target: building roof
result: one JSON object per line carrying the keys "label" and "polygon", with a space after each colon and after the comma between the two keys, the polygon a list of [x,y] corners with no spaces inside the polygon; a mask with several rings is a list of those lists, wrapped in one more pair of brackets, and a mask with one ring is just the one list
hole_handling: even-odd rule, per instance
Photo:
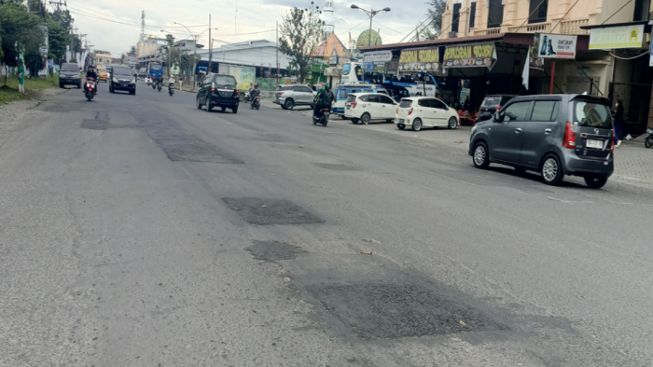
{"label": "building roof", "polygon": [[635,21],[618,23],[606,24],[602,24],[590,25],[582,26],[579,28],[584,29],[605,28],[616,27],[624,26],[641,25],[648,25],[648,20],[644,21]]}
{"label": "building roof", "polygon": [[327,37],[326,40],[321,43],[311,52],[310,57],[318,57],[327,58],[333,55],[334,51],[337,56],[342,57],[346,56],[347,50],[343,43],[340,40],[334,33],[330,33]]}

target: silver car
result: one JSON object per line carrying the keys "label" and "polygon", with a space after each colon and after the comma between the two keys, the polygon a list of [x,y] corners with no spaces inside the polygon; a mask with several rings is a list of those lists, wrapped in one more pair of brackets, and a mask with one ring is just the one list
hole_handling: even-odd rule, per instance
{"label": "silver car", "polygon": [[307,85],[281,85],[275,93],[273,102],[279,105],[286,110],[291,110],[296,106],[313,106],[315,95],[316,97],[316,92]]}
{"label": "silver car", "polygon": [[489,120],[478,123],[472,130],[469,147],[469,153],[472,157],[473,163],[477,168],[486,168],[493,162],[514,166],[519,171],[532,170],[540,173],[545,183],[558,186],[563,180],[565,175],[582,176],[590,188],[602,188],[614,171],[614,130],[608,99],[582,95],[536,95],[515,97]]}

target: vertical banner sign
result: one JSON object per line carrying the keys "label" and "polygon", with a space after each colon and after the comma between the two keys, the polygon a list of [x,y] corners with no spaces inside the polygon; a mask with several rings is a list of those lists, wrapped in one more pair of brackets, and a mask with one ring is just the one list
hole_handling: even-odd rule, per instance
{"label": "vertical banner sign", "polygon": [[466,45],[446,47],[444,57],[444,65],[446,68],[469,67],[491,67],[495,53],[494,47],[495,47],[494,43],[486,43],[484,44]]}
{"label": "vertical banner sign", "polygon": [[553,34],[539,34],[539,40],[537,50],[537,57],[542,58],[569,59],[575,59],[576,53],[577,36],[573,36]]}

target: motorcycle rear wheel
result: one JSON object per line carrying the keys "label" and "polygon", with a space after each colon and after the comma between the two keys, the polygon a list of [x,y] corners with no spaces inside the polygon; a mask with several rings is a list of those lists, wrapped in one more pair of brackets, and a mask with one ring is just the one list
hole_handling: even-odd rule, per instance
{"label": "motorcycle rear wheel", "polygon": [[645,141],[645,147],[648,148],[652,148],[653,146],[653,135],[648,135]]}

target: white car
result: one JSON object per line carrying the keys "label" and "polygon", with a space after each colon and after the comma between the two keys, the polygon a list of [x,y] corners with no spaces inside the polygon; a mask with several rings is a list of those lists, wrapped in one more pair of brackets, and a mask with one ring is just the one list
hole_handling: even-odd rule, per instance
{"label": "white car", "polygon": [[410,97],[402,99],[396,111],[395,124],[401,131],[408,127],[415,131],[419,131],[424,127],[446,127],[453,130],[459,126],[459,117],[456,110],[437,98],[431,97]]}
{"label": "white car", "polygon": [[367,125],[371,121],[376,120],[390,122],[394,121],[397,104],[392,98],[385,94],[381,93],[354,93],[349,95],[345,104],[344,118],[351,120],[355,124],[360,122]]}

